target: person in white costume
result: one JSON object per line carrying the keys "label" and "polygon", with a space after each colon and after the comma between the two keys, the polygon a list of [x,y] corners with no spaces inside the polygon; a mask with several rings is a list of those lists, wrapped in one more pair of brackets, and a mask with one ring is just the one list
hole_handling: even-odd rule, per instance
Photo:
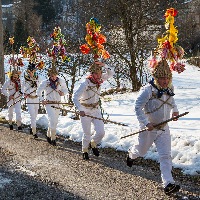
{"label": "person in white costume", "polygon": [[15,108],[17,126],[19,131],[22,130],[21,121],[22,120],[21,115],[21,101],[20,101],[22,93],[21,90],[21,85],[19,77],[20,73],[19,71],[13,70],[11,73],[10,78],[3,84],[1,92],[7,97],[8,101],[7,100],[8,112],[9,124],[10,130],[13,130],[13,123],[12,125],[13,115],[13,114]]}
{"label": "person in white costume", "polygon": [[153,80],[141,89],[135,102],[135,112],[141,129],[147,128],[147,131],[138,134],[138,141],[129,151],[127,158],[127,164],[130,168],[134,163],[134,159],[141,156],[144,156],[154,142],[155,143],[159,156],[161,175],[163,185],[165,193],[167,194],[178,191],[181,187],[178,185],[176,185],[171,172],[172,168],[171,147],[171,139],[169,127],[167,123],[159,127],[154,128],[154,124],[155,125],[170,118],[170,113],[172,113],[172,117],[176,117],[179,113],[173,97],[174,95],[174,88],[172,84],[172,73],[166,60],[160,60],[152,72]]}
{"label": "person in white costume", "polygon": [[[102,118],[102,117],[99,105],[99,101],[101,89],[101,83],[102,83],[114,75],[114,69],[108,66],[101,62],[96,61],[89,67],[90,74],[73,95],[73,101],[80,114],[81,122],[83,131],[82,144],[83,160],[89,160],[88,149],[91,146],[93,152],[95,156],[99,156],[99,151],[96,144],[100,143],[105,134],[104,127],[104,122],[101,120],[85,116],[85,114],[95,117]],[[95,133],[91,140],[91,123],[95,124],[94,125]],[[102,73],[102,68],[106,69],[106,73]]]}
{"label": "person in white costume", "polygon": [[41,81],[39,77],[36,73],[36,68],[34,63],[29,63],[27,70],[24,73],[24,77],[22,81],[22,91],[26,100],[27,105],[31,120],[31,125],[30,134],[33,134],[34,138],[38,138],[37,134],[36,133],[36,119],[38,114],[39,104],[39,99],[37,95],[36,96],[36,91]]}
{"label": "person in white costume", "polygon": [[[42,101],[42,104],[45,105],[48,117],[49,123],[47,134],[47,141],[51,144],[55,146],[56,146],[56,129],[57,127],[60,110],[52,107],[53,106],[60,107],[61,97],[62,96],[66,95],[68,91],[66,85],[65,80],[58,77],[58,73],[56,69],[55,68],[51,68],[48,72],[48,76],[49,78],[43,81],[39,86],[36,93]],[[44,96],[42,96],[43,91],[44,92]]]}

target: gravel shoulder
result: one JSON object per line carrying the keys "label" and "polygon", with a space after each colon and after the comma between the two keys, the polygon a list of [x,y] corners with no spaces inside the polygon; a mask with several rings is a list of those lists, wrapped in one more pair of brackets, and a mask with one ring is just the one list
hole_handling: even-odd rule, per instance
{"label": "gravel shoulder", "polygon": [[52,146],[47,143],[43,133],[40,133],[38,139],[34,139],[28,132],[27,128],[23,128],[23,132],[19,132],[15,130],[10,131],[7,124],[0,123],[0,199],[3,200],[52,200],[56,199],[62,200],[66,199],[103,200],[151,200],[162,199],[166,200],[183,199],[189,199],[193,200],[200,199],[200,176],[191,176],[182,174],[179,169],[173,169],[174,178],[181,186],[181,190],[176,195],[170,196],[165,195],[161,187],[161,181],[160,177],[159,164],[150,160],[146,160],[142,158],[136,159],[133,168],[127,167],[125,162],[126,152],[120,152],[113,149],[100,149],[100,156],[96,157],[91,154],[89,162],[82,160],[81,147],[80,143],[74,142],[58,136],[57,147]]}

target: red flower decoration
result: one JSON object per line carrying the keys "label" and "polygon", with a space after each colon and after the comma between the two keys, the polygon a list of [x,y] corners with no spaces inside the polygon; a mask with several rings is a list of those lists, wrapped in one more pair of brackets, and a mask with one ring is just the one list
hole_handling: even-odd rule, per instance
{"label": "red flower decoration", "polygon": [[103,49],[102,54],[103,58],[106,59],[110,58],[110,55],[108,51],[104,50]]}
{"label": "red flower decoration", "polygon": [[157,66],[158,62],[154,56],[150,61],[149,59],[149,65],[151,68],[155,68]]}
{"label": "red flower decoration", "polygon": [[17,65],[21,67],[24,66],[23,62],[21,58],[18,58],[17,63]]}
{"label": "red flower decoration", "polygon": [[88,54],[90,51],[90,49],[88,45],[86,44],[84,44],[80,46],[80,49],[83,54]]}
{"label": "red flower decoration", "polygon": [[89,22],[86,24],[86,28],[87,32],[85,39],[87,43],[87,44],[82,45],[81,44],[80,49],[83,54],[87,54],[89,53],[93,54],[93,58],[96,59],[97,59],[102,56],[105,59],[110,58],[110,56],[108,52],[104,50],[104,46],[101,44],[106,43],[106,37],[102,34],[100,34],[100,30],[101,26],[97,19],[95,18],[91,18]]}
{"label": "red flower decoration", "polygon": [[170,15],[175,17],[178,13],[178,11],[173,8],[169,8],[171,9],[167,9],[164,16],[165,18],[169,16]]}
{"label": "red flower decoration", "polygon": [[106,43],[106,37],[104,35],[100,34],[99,33],[98,42],[100,44]]}
{"label": "red flower decoration", "polygon": [[170,69],[179,73],[183,72],[185,69],[185,64],[181,63],[176,62],[178,63],[172,62],[170,65]]}
{"label": "red flower decoration", "polygon": [[96,54],[93,56],[94,60],[98,60],[99,56]]}
{"label": "red flower decoration", "polygon": [[98,35],[99,34],[95,33],[93,34],[92,35],[92,40],[97,41],[98,41]]}
{"label": "red flower decoration", "polygon": [[165,41],[163,44],[163,48],[171,49],[171,46],[169,41]]}

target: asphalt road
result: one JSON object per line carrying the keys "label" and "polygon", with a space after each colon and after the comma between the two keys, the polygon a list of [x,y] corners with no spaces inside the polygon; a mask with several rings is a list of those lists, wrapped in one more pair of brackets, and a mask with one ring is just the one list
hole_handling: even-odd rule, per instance
{"label": "asphalt road", "polygon": [[28,132],[27,128],[23,128],[23,132],[19,132],[15,130],[10,131],[7,124],[0,124],[0,200],[55,200],[73,199],[96,200],[149,200],[188,199],[193,200],[200,199],[200,177],[183,175],[179,169],[173,169],[173,173],[176,180],[181,186],[181,191],[171,197],[165,195],[161,186],[160,172],[158,163],[140,158],[136,160],[132,168],[127,167],[125,162],[126,152],[119,152],[113,149],[100,149],[100,157],[95,157],[91,152],[89,161],[82,160],[81,147],[80,143],[76,143],[72,141],[59,137],[56,147],[52,146],[47,143],[43,133],[39,133],[39,139],[34,139]]}

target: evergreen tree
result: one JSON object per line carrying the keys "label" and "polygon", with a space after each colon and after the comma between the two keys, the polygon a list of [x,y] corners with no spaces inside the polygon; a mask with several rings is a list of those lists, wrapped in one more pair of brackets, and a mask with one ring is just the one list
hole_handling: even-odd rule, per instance
{"label": "evergreen tree", "polygon": [[4,53],[5,55],[10,53],[11,52],[11,48],[9,43],[9,39],[11,36],[9,31],[7,27],[6,27],[4,31],[4,35],[3,36],[4,40],[3,43],[4,49]]}
{"label": "evergreen tree", "polygon": [[54,21],[56,15],[56,11],[55,11],[53,3],[52,4],[51,0],[33,0],[37,3],[36,4],[33,9],[37,12],[37,14],[42,16],[43,26],[44,28],[48,28],[50,24]]}
{"label": "evergreen tree", "polygon": [[19,49],[21,46],[25,46],[26,45],[26,41],[28,37],[28,32],[22,20],[21,19],[17,19],[15,24],[14,35],[14,41],[15,39],[14,48],[16,53],[20,52],[19,51]]}

